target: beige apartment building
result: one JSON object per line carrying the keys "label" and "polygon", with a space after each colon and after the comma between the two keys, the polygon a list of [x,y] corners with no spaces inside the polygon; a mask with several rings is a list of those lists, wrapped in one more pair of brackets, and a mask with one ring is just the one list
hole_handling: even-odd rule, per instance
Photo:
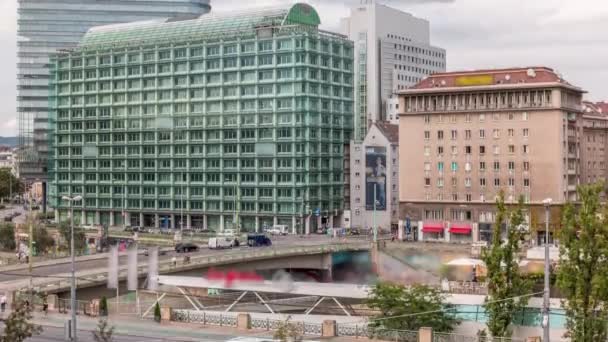
{"label": "beige apartment building", "polygon": [[[557,207],[567,201],[576,199],[576,186],[581,183],[582,100],[583,90],[570,84],[551,69],[544,67],[438,73],[425,79],[412,88],[399,92],[399,170],[400,219],[410,219],[420,239],[436,239],[450,241],[473,241],[490,239],[495,214],[494,201],[500,190],[504,191],[506,201],[516,203],[520,195],[533,207],[542,208],[543,199],[551,198]],[[543,228],[544,215],[527,215],[533,240]]]}
{"label": "beige apartment building", "polygon": [[585,101],[583,104],[583,138],[581,144],[581,181],[584,183],[594,183],[600,181],[605,181],[608,177],[608,103],[594,103]]}

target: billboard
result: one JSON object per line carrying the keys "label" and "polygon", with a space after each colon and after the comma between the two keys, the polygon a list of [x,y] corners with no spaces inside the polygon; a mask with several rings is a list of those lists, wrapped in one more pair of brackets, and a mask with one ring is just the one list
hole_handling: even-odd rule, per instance
{"label": "billboard", "polygon": [[376,204],[375,209],[382,211],[386,210],[386,180],[387,176],[386,165],[386,147],[366,147],[366,210],[374,210],[374,193],[375,195]]}

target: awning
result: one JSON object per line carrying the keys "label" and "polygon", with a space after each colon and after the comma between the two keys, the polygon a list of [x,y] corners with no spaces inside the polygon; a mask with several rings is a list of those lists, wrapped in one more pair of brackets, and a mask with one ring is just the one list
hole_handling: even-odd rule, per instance
{"label": "awning", "polygon": [[422,232],[427,233],[442,233],[444,230],[444,228],[442,224],[440,223],[424,223],[423,225]]}
{"label": "awning", "polygon": [[453,234],[461,234],[466,235],[471,234],[472,229],[471,226],[463,224],[459,224],[457,225],[452,225],[449,230],[450,233]]}

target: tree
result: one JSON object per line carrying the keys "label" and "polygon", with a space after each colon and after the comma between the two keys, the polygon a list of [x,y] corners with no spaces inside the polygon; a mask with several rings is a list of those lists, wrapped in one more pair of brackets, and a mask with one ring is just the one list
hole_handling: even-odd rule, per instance
{"label": "tree", "polygon": [[600,203],[600,194],[603,188],[602,184],[587,186],[579,187],[578,192],[580,203],[576,208],[571,204],[565,205],[563,224],[560,237],[560,256],[559,267],[557,271],[557,284],[565,298],[563,305],[567,317],[566,321],[567,335],[572,342],[581,342],[604,341],[607,337],[606,325],[605,321],[608,316],[608,307],[605,303],[608,299],[608,246],[608,209]]}
{"label": "tree", "polygon": [[154,318],[156,322],[160,322],[162,317],[161,316],[161,311],[160,306],[158,300],[155,305],[154,312]]}
{"label": "tree", "polygon": [[[74,248],[77,253],[83,253],[86,249],[86,236],[84,230],[75,226],[74,229]],[[69,251],[71,240],[71,227],[69,222],[62,222],[59,226],[59,230],[64,241],[66,241],[66,247]]]}
{"label": "tree", "polygon": [[290,322],[291,316],[289,316],[284,322],[280,322],[277,329],[273,335],[273,338],[282,342],[297,341],[301,339],[303,333],[301,328],[296,324]]}
{"label": "tree", "polygon": [[37,249],[38,253],[45,253],[55,245],[55,241],[52,236],[48,233],[47,229],[43,226],[37,225],[39,226],[34,227],[33,232],[34,241]]}
{"label": "tree", "polygon": [[100,319],[97,326],[96,330],[92,332],[93,338],[96,342],[112,342],[113,340],[114,327],[109,325],[107,319]]}
{"label": "tree", "polygon": [[4,251],[15,251],[16,247],[15,236],[15,230],[13,224],[0,224],[0,248]]}
{"label": "tree", "polygon": [[0,199],[8,198],[11,194],[14,196],[19,194],[23,192],[24,188],[23,183],[19,179],[14,176],[9,168],[0,168]]}
{"label": "tree", "polygon": [[19,300],[15,304],[15,308],[4,322],[5,326],[4,330],[0,336],[0,342],[22,342],[31,337],[39,334],[42,330],[40,326],[31,323],[32,318],[33,318],[30,307],[25,305],[25,303]]}
{"label": "tree", "polygon": [[[482,258],[486,265],[487,270],[488,292],[485,302],[484,307],[488,315],[488,331],[494,337],[505,337],[511,334],[510,327],[516,314],[527,304],[529,291],[532,287],[532,283],[521,276],[516,255],[521,241],[525,233],[522,227],[525,222],[523,212],[523,198],[520,197],[517,208],[508,214],[504,201],[504,193],[500,192],[496,203],[497,209],[496,221],[494,225],[491,247],[482,251]],[[506,223],[507,229],[506,241],[502,242],[501,235],[502,227]]]}
{"label": "tree", "polygon": [[369,324],[375,336],[382,336],[386,330],[405,330],[410,331],[417,330],[422,327],[429,327],[438,332],[451,332],[460,321],[451,313],[452,306],[446,303],[444,294],[439,290],[423,285],[415,285],[410,287],[386,282],[380,282],[371,291],[366,303],[370,308],[379,312]]}

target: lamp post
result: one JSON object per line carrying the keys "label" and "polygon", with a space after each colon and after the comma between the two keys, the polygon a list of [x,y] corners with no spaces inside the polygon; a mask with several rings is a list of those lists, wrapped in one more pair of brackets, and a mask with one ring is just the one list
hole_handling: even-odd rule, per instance
{"label": "lamp post", "polygon": [[550,333],[549,335],[550,325],[549,323],[550,319],[550,264],[549,255],[550,257],[549,248],[549,228],[550,210],[550,206],[552,202],[552,199],[548,198],[542,201],[545,208],[545,253],[544,276],[544,284],[543,307],[543,342],[550,342]]}
{"label": "lamp post", "polygon": [[69,202],[70,206],[70,219],[71,241],[70,245],[71,263],[71,308],[72,320],[71,324],[72,334],[72,341],[77,341],[76,316],[76,294],[75,271],[75,262],[74,239],[74,231],[73,202],[82,200],[82,196],[79,195],[74,197],[64,196],[63,195],[62,199]]}
{"label": "lamp post", "polygon": [[377,200],[376,193],[377,183],[374,183],[374,189],[373,208],[372,222],[373,238],[373,242],[376,243],[377,241],[377,236],[378,232],[376,224],[376,206],[378,201]]}

